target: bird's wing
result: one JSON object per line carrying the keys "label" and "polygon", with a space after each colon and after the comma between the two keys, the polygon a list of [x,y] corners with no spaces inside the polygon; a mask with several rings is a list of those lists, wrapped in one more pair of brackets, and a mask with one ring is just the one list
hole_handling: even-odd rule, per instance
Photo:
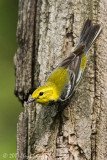
{"label": "bird's wing", "polygon": [[[64,87],[62,91],[62,93],[60,97],[60,100],[64,100],[64,102],[66,98],[67,99],[73,94],[74,90],[77,85],[77,81],[79,74],[81,62],[81,54],[80,56],[74,57],[70,63],[69,62],[70,61],[66,59],[64,62],[63,64],[62,62],[62,66],[59,67],[63,67],[67,69],[69,76],[69,80],[67,85],[65,86]],[[67,66],[68,63],[70,64],[68,65]]]}

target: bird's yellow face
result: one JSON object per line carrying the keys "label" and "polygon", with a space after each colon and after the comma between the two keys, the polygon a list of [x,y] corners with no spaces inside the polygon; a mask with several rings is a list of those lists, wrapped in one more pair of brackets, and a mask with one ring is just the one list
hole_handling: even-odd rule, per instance
{"label": "bird's yellow face", "polygon": [[35,102],[47,105],[52,102],[56,102],[58,98],[58,95],[54,88],[53,88],[49,86],[50,87],[44,86],[42,86],[40,87],[34,91],[27,103],[29,103],[33,101],[37,101]]}

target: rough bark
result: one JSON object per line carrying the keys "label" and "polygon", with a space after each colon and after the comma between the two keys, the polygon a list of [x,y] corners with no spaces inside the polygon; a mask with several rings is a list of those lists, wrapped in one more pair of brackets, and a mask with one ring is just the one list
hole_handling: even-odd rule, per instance
{"label": "rough bark", "polygon": [[[19,99],[22,101],[25,108],[24,112],[19,117],[17,140],[17,148],[18,160],[28,159],[47,160],[87,160],[107,160],[107,101],[107,61],[107,56],[106,52],[107,48],[106,44],[107,38],[107,28],[106,24],[107,18],[107,4],[106,0],[100,2],[97,0],[74,0],[76,1],[68,0],[64,1],[60,0],[19,0],[19,12],[17,36],[19,47],[14,59],[16,71],[16,83],[15,92]],[[89,57],[84,75],[69,106],[62,112],[64,113],[57,114],[57,106],[42,106],[34,103],[29,105],[23,102],[28,98],[29,93],[45,81],[50,73],[61,60],[69,54],[78,39],[83,22],[85,21],[87,17],[93,19],[93,22],[101,24],[103,31],[99,39],[89,53]]]}

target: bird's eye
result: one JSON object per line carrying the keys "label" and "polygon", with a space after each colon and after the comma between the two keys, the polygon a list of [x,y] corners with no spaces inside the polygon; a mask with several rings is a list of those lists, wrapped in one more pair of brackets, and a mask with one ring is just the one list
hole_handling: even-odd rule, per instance
{"label": "bird's eye", "polygon": [[40,92],[39,95],[42,96],[43,94],[43,92]]}

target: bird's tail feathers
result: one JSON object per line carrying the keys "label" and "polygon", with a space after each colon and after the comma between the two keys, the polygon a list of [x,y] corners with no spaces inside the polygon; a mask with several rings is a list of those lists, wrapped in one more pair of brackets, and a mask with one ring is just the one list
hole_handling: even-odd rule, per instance
{"label": "bird's tail feathers", "polygon": [[90,48],[93,43],[97,38],[99,35],[101,31],[101,28],[99,24],[96,24],[92,25],[91,20],[87,19],[84,24],[83,28],[81,32],[79,40],[76,46],[76,50],[75,48],[76,51],[79,47],[80,46],[84,46],[84,49],[83,50],[85,54]]}

